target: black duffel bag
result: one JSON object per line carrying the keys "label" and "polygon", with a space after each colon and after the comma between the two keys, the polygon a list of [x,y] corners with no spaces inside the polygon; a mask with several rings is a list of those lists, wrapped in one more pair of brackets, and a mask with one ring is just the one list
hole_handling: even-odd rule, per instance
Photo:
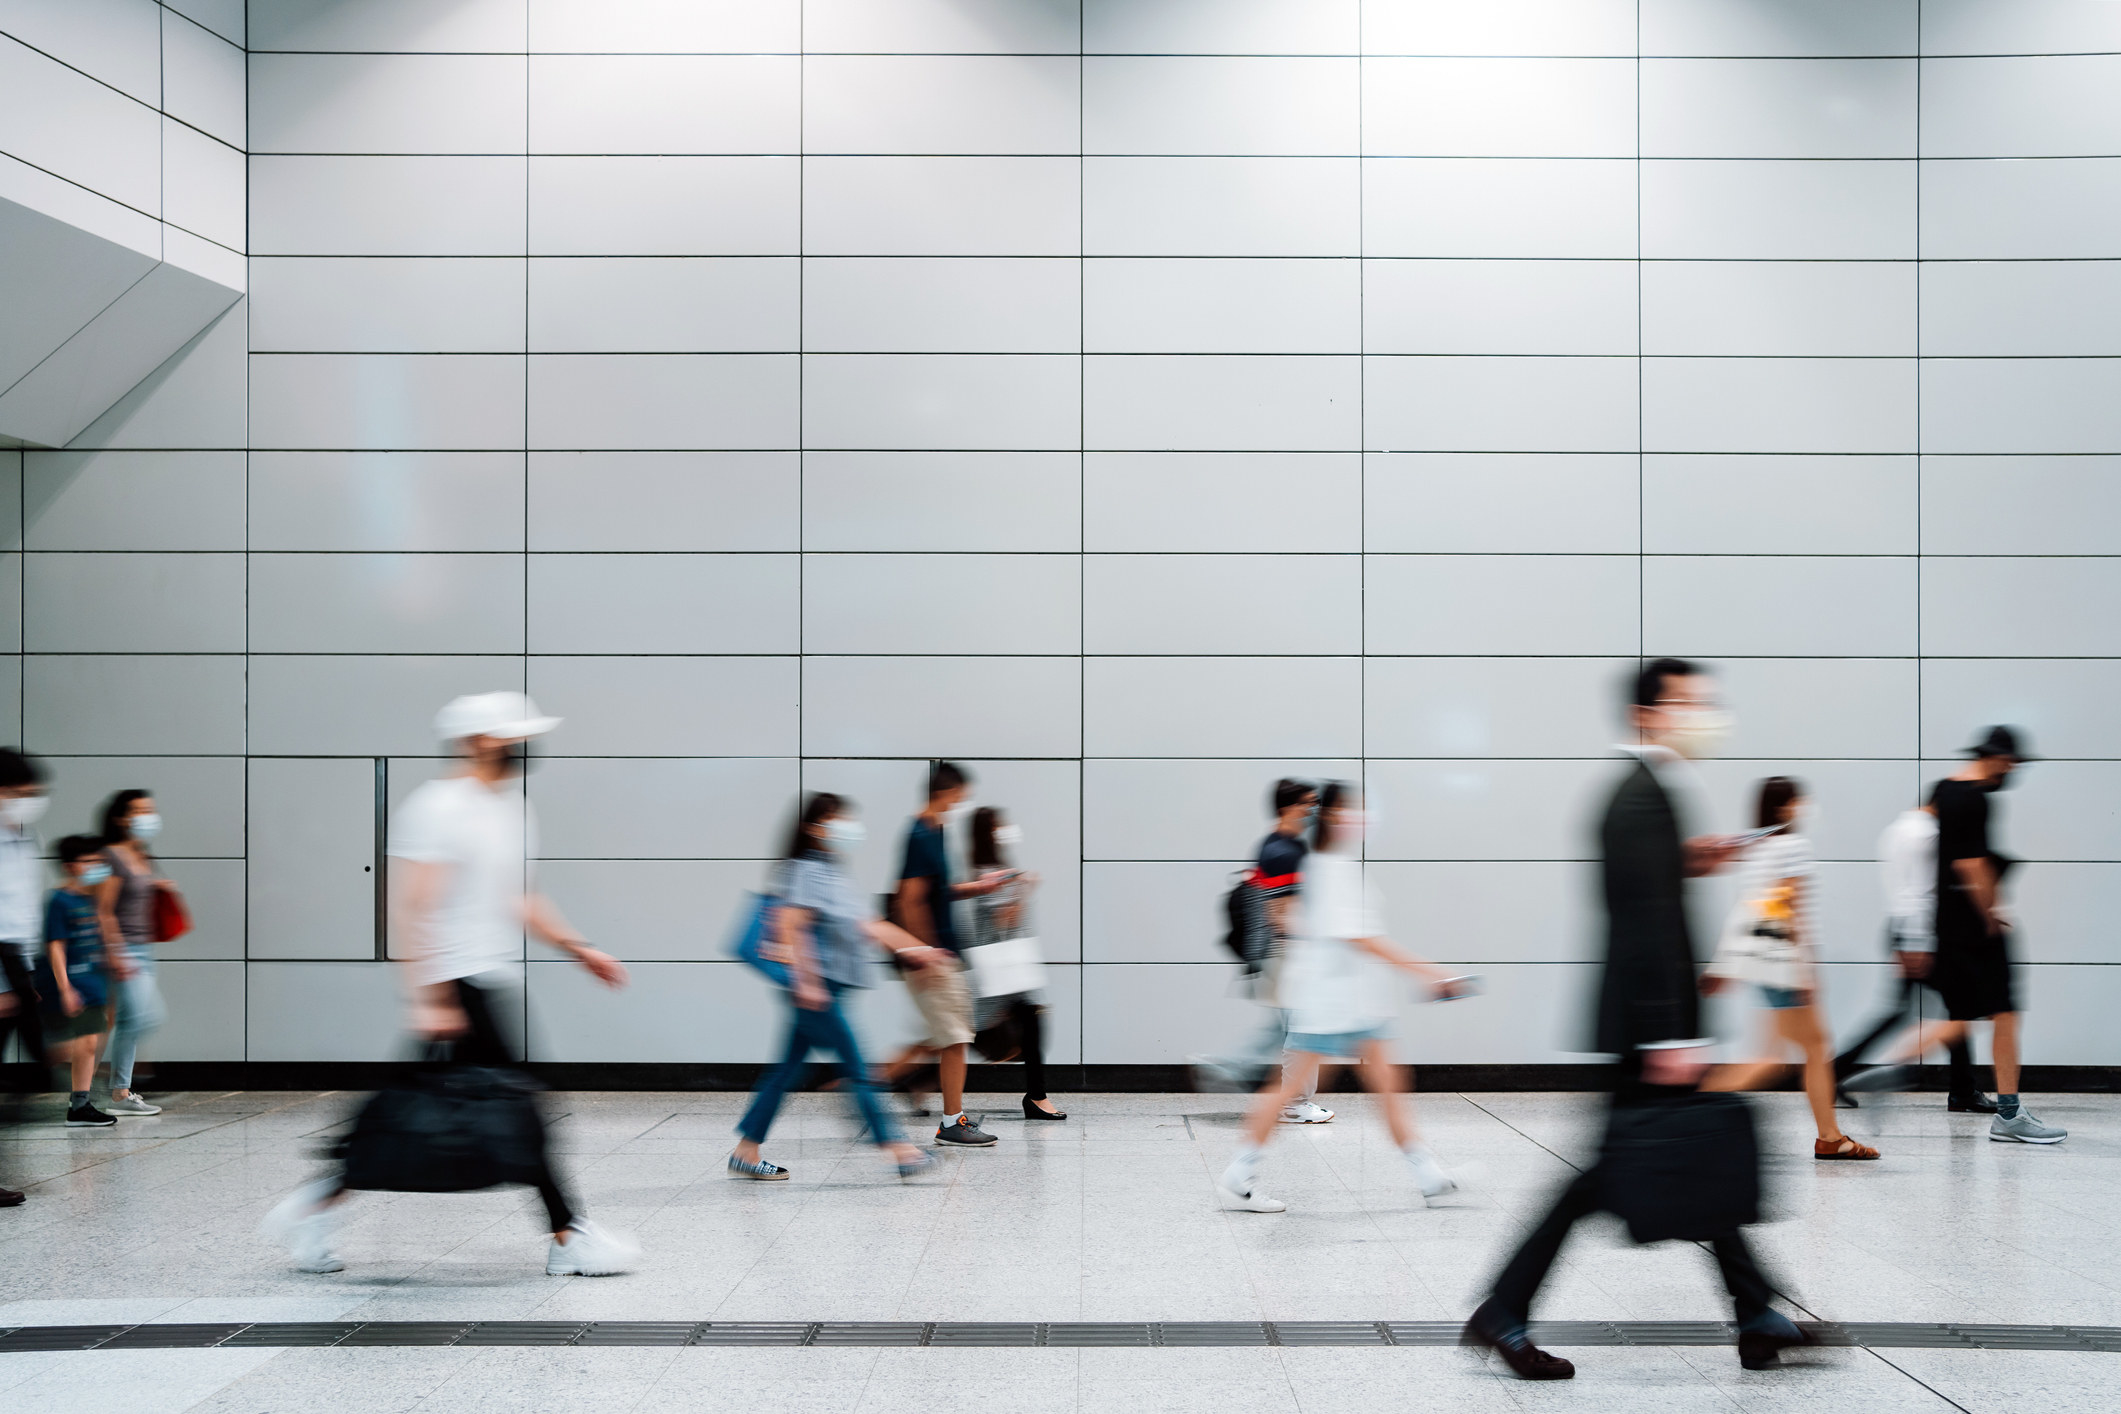
{"label": "black duffel bag", "polygon": [[1600,1163],[1602,1207],[1623,1219],[1636,1243],[1708,1239],[1758,1221],[1761,1189],[1757,1140],[1751,1104],[1735,1093],[1697,1092],[1686,1096],[1611,1110]]}
{"label": "black duffel bag", "polygon": [[524,1073],[496,1067],[428,1063],[411,1068],[401,1082],[372,1096],[360,1111],[353,1130],[339,1149],[347,1188],[409,1192],[463,1192],[510,1183],[534,1183],[544,1170],[544,1134],[536,1097],[540,1086]]}

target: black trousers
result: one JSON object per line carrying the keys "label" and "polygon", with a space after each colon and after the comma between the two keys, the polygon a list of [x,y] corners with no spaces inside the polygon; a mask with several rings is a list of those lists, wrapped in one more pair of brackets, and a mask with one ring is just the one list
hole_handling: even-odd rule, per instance
{"label": "black trousers", "polygon": [[[1834,1072],[1837,1082],[1847,1078],[1857,1067],[1866,1053],[1910,1020],[1919,1020],[1918,1002],[1924,982],[1900,973],[1895,979],[1891,1000],[1861,1037],[1846,1047],[1834,1060]],[[1968,1043],[1964,1037],[1948,1045],[1949,1093],[1956,1096],[1977,1094],[1979,1090]]]}
{"label": "black trousers", "polygon": [[1011,1014],[1017,1025],[1021,1040],[1021,1060],[1025,1067],[1026,1098],[1035,1101],[1047,1099],[1043,1033],[1043,1009],[1027,1000],[1019,999],[1011,1004]]}
{"label": "black trousers", "polygon": [[[456,981],[458,1003],[466,1016],[467,1034],[455,1040],[452,1059],[464,1064],[512,1067],[519,1063],[494,1008],[495,998],[509,995],[505,991],[480,985],[469,978]],[[555,1233],[564,1232],[577,1214],[552,1171],[545,1147],[545,1137],[541,1124],[537,1156],[540,1172],[534,1183],[548,1213],[548,1230]]]}
{"label": "black trousers", "polygon": [[[1575,1222],[1601,1209],[1602,1172],[1596,1164],[1576,1176],[1563,1190],[1550,1210],[1511,1258],[1492,1287],[1493,1304],[1520,1323],[1529,1319],[1534,1299]],[[1733,1300],[1736,1319],[1742,1325],[1768,1312],[1772,1289],[1739,1229],[1716,1236],[1710,1244],[1724,1283]],[[1644,1085],[1625,1070],[1614,1100],[1615,1106],[1659,1103],[1677,1092]]]}
{"label": "black trousers", "polygon": [[10,1032],[19,1036],[28,1059],[42,1071],[48,1064],[44,1041],[39,998],[34,988],[30,968],[12,942],[0,941],[0,967],[15,1002],[14,1010],[0,1018],[0,1052],[4,1052]]}

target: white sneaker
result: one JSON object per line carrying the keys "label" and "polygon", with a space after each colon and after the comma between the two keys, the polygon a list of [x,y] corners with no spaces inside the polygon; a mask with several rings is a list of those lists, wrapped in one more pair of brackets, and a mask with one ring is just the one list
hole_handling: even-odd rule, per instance
{"label": "white sneaker", "polygon": [[1286,1204],[1261,1192],[1256,1181],[1240,1189],[1219,1181],[1217,1185],[1218,1195],[1226,1207],[1244,1211],[1267,1213],[1278,1213],[1286,1210]]}
{"label": "white sneaker", "polygon": [[1335,1112],[1325,1108],[1306,1098],[1284,1107],[1280,1115],[1280,1123],[1309,1124],[1330,1123],[1335,1117]]}
{"label": "white sneaker", "polygon": [[101,1108],[107,1113],[118,1116],[149,1116],[161,1113],[163,1108],[147,1102],[135,1092],[121,1100],[114,1097],[107,1098]]}
{"label": "white sneaker", "polygon": [[1432,1198],[1454,1190],[1458,1185],[1436,1162],[1433,1156],[1424,1146],[1407,1149],[1404,1154],[1418,1186],[1425,1198]]}
{"label": "white sneaker", "polygon": [[335,1209],[324,1201],[339,1191],[332,1180],[318,1180],[302,1186],[285,1197],[261,1220],[260,1234],[286,1245],[298,1270],[318,1275],[342,1271],[345,1263],[331,1251],[331,1238],[337,1224]]}
{"label": "white sneaker", "polygon": [[607,1276],[627,1272],[638,1260],[641,1248],[629,1238],[611,1232],[585,1218],[578,1218],[569,1227],[569,1241],[563,1244],[556,1240],[551,1243],[545,1271],[549,1275]]}

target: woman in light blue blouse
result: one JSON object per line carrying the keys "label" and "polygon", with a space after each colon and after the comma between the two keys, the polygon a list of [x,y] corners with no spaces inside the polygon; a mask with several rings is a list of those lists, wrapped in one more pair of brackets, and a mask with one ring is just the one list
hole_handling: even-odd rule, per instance
{"label": "woman in light blue blouse", "polygon": [[779,903],[769,924],[791,976],[789,1034],[783,1058],[763,1079],[737,1130],[739,1140],[727,1163],[731,1174],[761,1181],[787,1180],[790,1170],[762,1159],[759,1148],[787,1091],[799,1081],[812,1049],[829,1051],[873,1141],[893,1158],[902,1178],[932,1166],[932,1157],[901,1139],[883,1109],[840,1000],[845,990],[869,986],[869,965],[877,948],[915,969],[945,963],[948,958],[898,927],[878,919],[843,867],[841,857],[861,842],[864,833],[850,801],[826,791],[810,795],[792,831],[774,890]]}

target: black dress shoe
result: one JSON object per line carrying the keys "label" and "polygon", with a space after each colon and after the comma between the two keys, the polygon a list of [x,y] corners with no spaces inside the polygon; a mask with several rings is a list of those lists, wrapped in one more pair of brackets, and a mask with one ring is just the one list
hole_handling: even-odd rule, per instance
{"label": "black dress shoe", "polygon": [[1761,1370],[1773,1368],[1780,1364],[1780,1354],[1784,1349],[1815,1344],[1815,1338],[1811,1333],[1793,1326],[1789,1333],[1741,1332],[1738,1338],[1738,1347],[1742,1368],[1749,1370]]}
{"label": "black dress shoe", "polygon": [[1498,1353],[1520,1379],[1542,1381],[1571,1379],[1576,1371],[1573,1363],[1539,1349],[1530,1342],[1522,1323],[1513,1319],[1489,1301],[1477,1308],[1462,1330],[1461,1344],[1491,1349]]}
{"label": "black dress shoe", "polygon": [[1045,1109],[1038,1103],[1027,1097],[1023,1101],[1024,1119],[1031,1121],[1062,1121],[1068,1118],[1065,1112]]}
{"label": "black dress shoe", "polygon": [[1948,1098],[1948,1111],[1955,1113],[1964,1113],[1994,1115],[1998,1112],[1998,1103],[1981,1092],[1968,1095],[1953,1095]]}
{"label": "black dress shoe", "polygon": [[10,1207],[22,1204],[27,1197],[23,1192],[4,1188],[0,1188],[0,1207]]}
{"label": "black dress shoe", "polygon": [[1861,1107],[1855,1097],[1837,1084],[1834,1096],[1834,1109],[1856,1109]]}

